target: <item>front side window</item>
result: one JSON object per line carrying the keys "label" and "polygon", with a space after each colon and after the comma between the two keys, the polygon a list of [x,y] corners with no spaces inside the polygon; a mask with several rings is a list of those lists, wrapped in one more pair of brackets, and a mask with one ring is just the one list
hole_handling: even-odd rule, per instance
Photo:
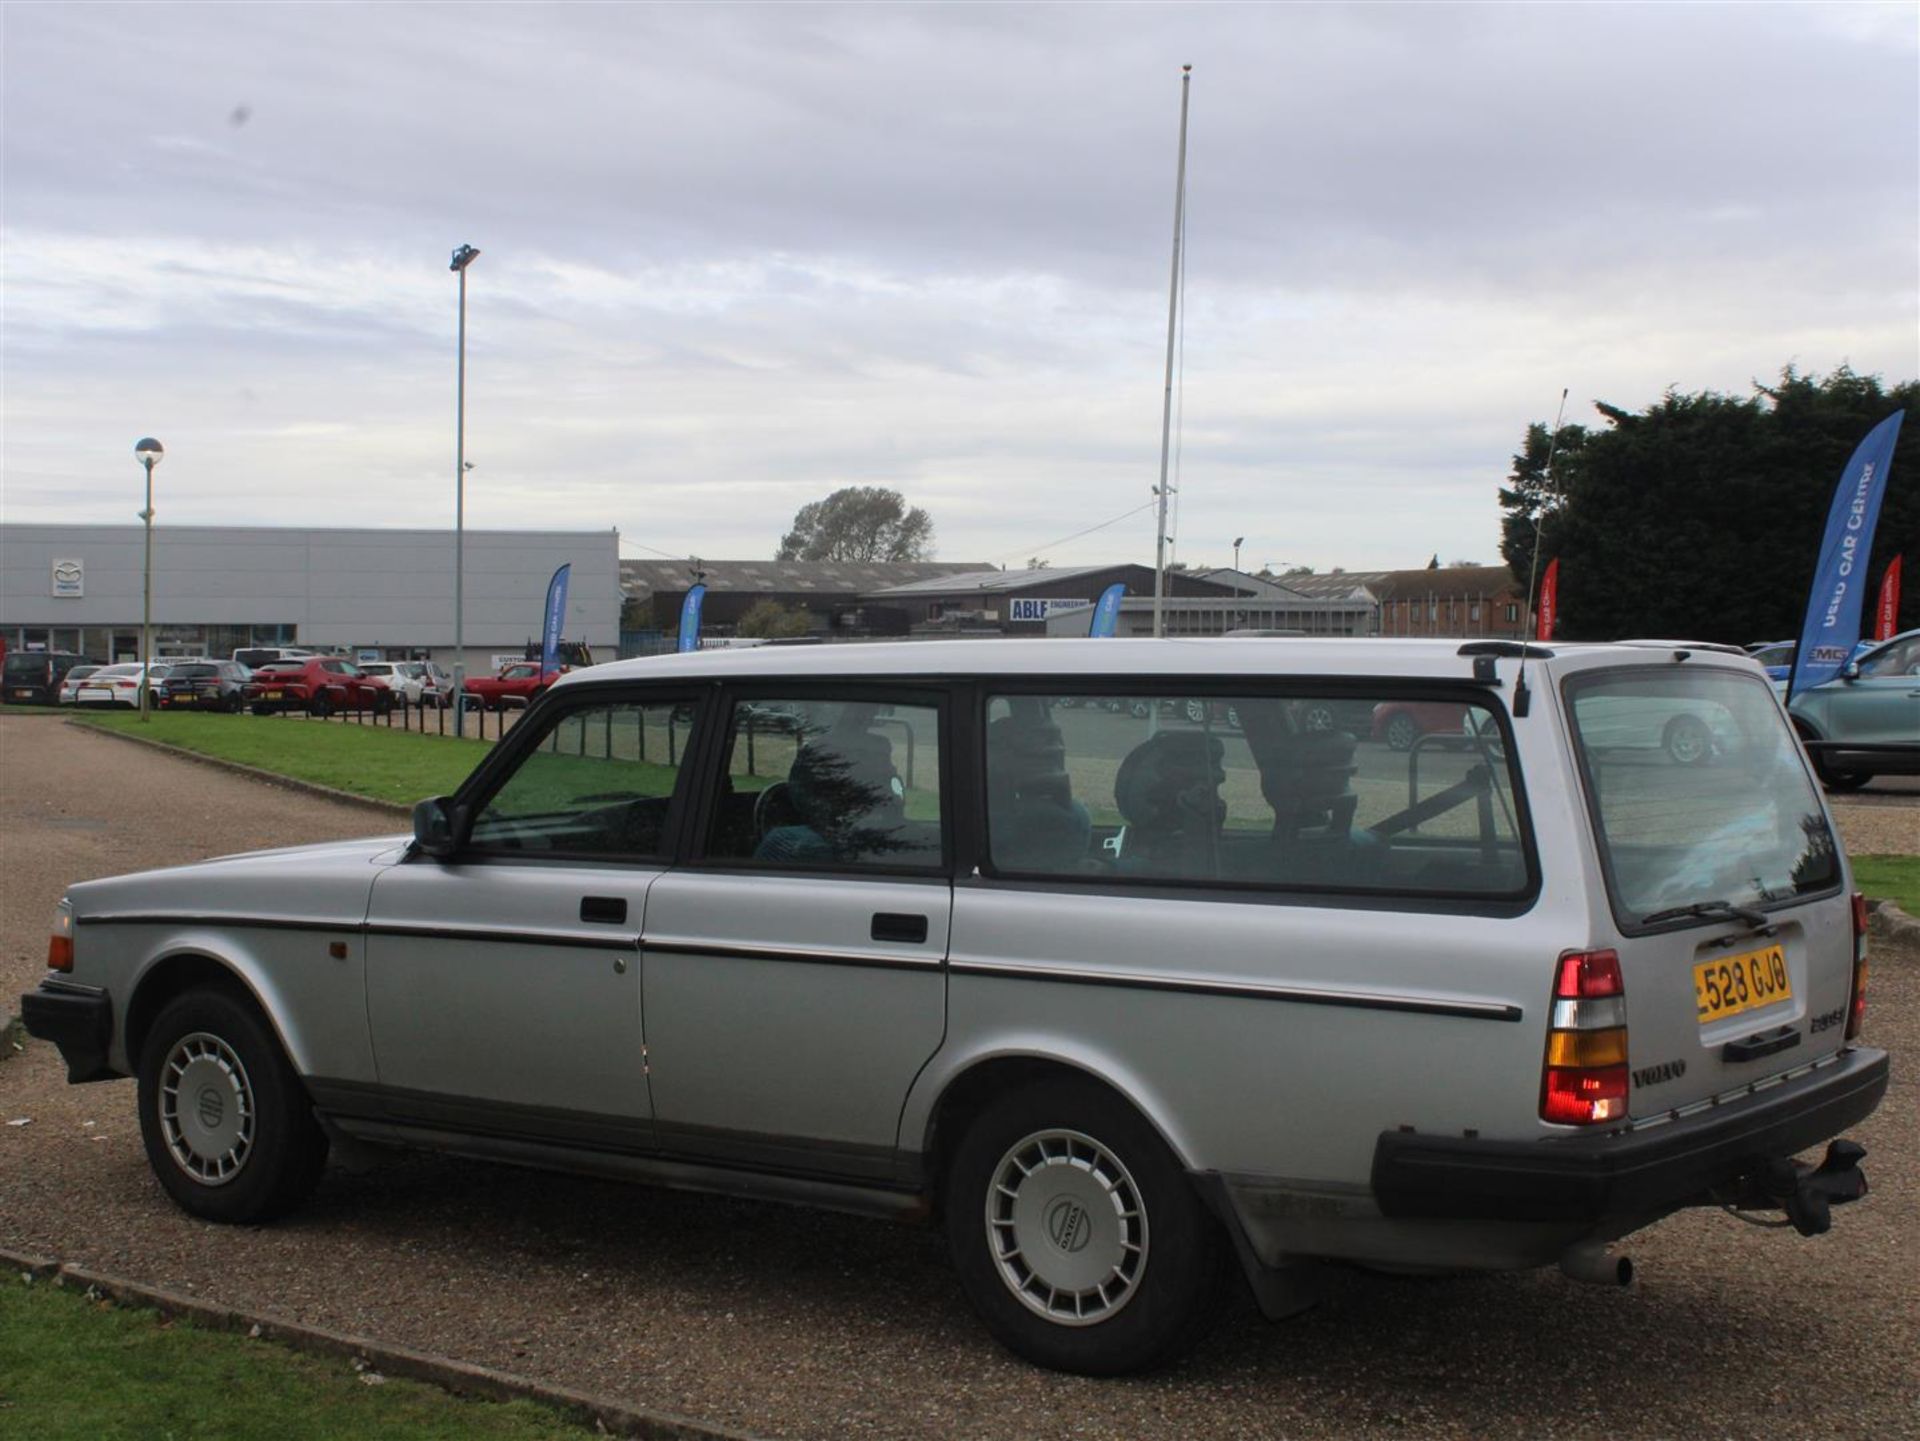
{"label": "front side window", "polygon": [[690,702],[651,703],[607,702],[581,706],[550,716],[541,736],[481,809],[472,826],[469,843],[477,850],[664,860],[669,845],[668,814],[680,767],[692,738],[694,709]]}
{"label": "front side window", "polygon": [[1859,666],[1859,676],[1866,678],[1886,678],[1920,674],[1920,635],[1893,644],[1862,660]]}
{"label": "front side window", "polygon": [[989,701],[986,736],[989,853],[995,872],[1011,876],[1488,898],[1519,896],[1529,885],[1529,869],[1511,770],[1492,709],[1478,701],[1398,697],[1383,688],[1378,694],[1336,697],[1275,693],[1222,696],[1002,695]]}
{"label": "front side window", "polygon": [[1624,925],[1646,924],[1663,912],[1707,902],[1752,906],[1830,890],[1840,879],[1835,842],[1794,739],[1763,678],[1714,668],[1670,666],[1583,672],[1565,682],[1575,741],[1606,865],[1609,888]]}
{"label": "front side window", "polygon": [[754,699],[736,704],[730,723],[726,774],[713,812],[706,851],[707,859],[781,867],[932,869],[944,865],[941,819],[940,715],[934,704],[866,697],[859,699]]}

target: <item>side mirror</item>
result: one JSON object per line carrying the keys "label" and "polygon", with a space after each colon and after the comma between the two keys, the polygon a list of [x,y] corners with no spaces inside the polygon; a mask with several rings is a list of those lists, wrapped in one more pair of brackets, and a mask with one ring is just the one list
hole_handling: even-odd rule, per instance
{"label": "side mirror", "polygon": [[425,854],[438,858],[445,858],[455,853],[464,839],[457,812],[451,800],[446,797],[435,797],[418,802],[413,810],[414,844]]}
{"label": "side mirror", "polygon": [[1840,672],[1840,678],[1849,682],[1858,680],[1860,676],[1859,665],[1855,662],[1849,661]]}

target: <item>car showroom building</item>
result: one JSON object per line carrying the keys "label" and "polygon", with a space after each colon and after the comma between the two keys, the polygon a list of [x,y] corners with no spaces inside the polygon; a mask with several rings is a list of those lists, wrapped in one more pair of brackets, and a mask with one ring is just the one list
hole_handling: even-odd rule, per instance
{"label": "car showroom building", "polygon": [[[455,662],[455,536],[450,530],[157,526],[153,531],[152,608],[154,655],[226,655],[248,646],[283,645],[401,658],[432,658],[449,667]],[[100,660],[137,659],[143,607],[144,535],[139,525],[0,524],[0,631],[10,648],[69,650]],[[484,673],[540,637],[547,584],[558,565],[572,564],[564,638],[587,643],[602,658],[612,658],[618,645],[621,599],[617,531],[467,531],[464,536],[464,659],[470,673]]]}

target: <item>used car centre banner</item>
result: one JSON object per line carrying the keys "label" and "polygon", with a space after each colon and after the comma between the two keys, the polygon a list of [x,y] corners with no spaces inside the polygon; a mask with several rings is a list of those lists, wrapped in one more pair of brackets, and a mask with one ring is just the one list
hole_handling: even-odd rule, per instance
{"label": "used car centre banner", "polygon": [[547,593],[543,626],[541,662],[543,676],[557,669],[557,646],[560,639],[565,616],[571,563],[560,565],[552,576]]}
{"label": "used car centre banner", "polygon": [[1875,528],[1903,412],[1895,412],[1869,432],[1849,460],[1833,499],[1789,683],[1787,698],[1831,680],[1845,666],[1860,635],[1867,567]]}

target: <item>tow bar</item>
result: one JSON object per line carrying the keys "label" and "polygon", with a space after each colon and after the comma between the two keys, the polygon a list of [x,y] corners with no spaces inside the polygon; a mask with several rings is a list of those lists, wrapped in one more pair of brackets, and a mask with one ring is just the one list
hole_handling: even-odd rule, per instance
{"label": "tow bar", "polygon": [[1854,1142],[1842,1139],[1832,1141],[1817,1168],[1786,1158],[1770,1158],[1758,1173],[1749,1176],[1739,1198],[1730,1204],[1739,1209],[1783,1209],[1798,1234],[1809,1237],[1826,1233],[1832,1225],[1831,1207],[1859,1200],[1868,1193],[1868,1182],[1858,1163],[1867,1155],[1864,1147]]}

